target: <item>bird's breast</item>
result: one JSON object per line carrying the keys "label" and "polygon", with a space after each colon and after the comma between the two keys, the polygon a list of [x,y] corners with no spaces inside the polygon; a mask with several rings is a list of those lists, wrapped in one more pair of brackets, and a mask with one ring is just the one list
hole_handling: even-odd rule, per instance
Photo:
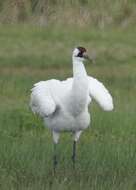
{"label": "bird's breast", "polygon": [[90,116],[87,110],[82,113],[81,113],[75,117],[76,116],[74,116],[70,113],[66,111],[62,110],[64,111],[60,111],[60,113],[53,118],[49,117],[45,118],[45,125],[48,125],[46,126],[53,130],[60,131],[74,131],[83,130],[89,126],[90,120]]}

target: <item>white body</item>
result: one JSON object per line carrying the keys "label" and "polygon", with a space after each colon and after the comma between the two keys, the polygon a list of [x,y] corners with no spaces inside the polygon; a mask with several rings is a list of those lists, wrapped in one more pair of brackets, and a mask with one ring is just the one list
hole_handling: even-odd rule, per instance
{"label": "white body", "polygon": [[112,98],[108,91],[103,84],[94,78],[87,75],[82,59],[73,57],[73,78],[70,78],[64,81],[60,81],[54,79],[46,81],[42,81],[35,84],[32,90],[30,105],[33,112],[39,114],[43,118],[45,125],[53,131],[54,142],[58,143],[59,133],[63,131],[72,131],[75,135],[74,137],[77,141],[80,135],[83,130],[89,126],[90,122],[90,115],[88,111],[88,106],[94,98],[100,106],[106,111],[110,111],[113,109],[113,105]]}

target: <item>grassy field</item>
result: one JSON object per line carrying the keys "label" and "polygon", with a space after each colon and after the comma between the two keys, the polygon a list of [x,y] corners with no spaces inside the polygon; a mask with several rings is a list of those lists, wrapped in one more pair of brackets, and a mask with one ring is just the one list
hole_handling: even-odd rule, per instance
{"label": "grassy field", "polygon": [[[0,26],[0,190],[38,190],[49,190],[77,190],[81,189],[90,190],[136,190],[136,108],[135,98],[136,90],[136,68],[135,64],[136,56],[136,41],[135,36],[136,32],[136,28],[123,29],[117,28],[113,28],[100,30],[93,28],[66,27],[62,28],[58,26],[41,27],[41,28],[25,25],[20,25],[16,26]],[[92,111],[92,126],[83,133],[78,144],[78,156],[76,168],[77,169],[73,170],[71,161],[72,145],[71,134],[62,134],[58,147],[60,155],[58,168],[55,176],[53,175],[52,166],[52,156],[53,150],[52,137],[50,131],[44,128],[41,120],[32,114],[28,106],[29,102],[30,90],[35,82],[52,78],[64,79],[72,75],[71,52],[76,45],[81,45],[86,47],[90,53],[96,54],[96,65],[86,64],[88,74],[100,79],[110,91],[113,96],[115,107],[114,111],[109,113],[102,111],[94,102],[89,110]]]}

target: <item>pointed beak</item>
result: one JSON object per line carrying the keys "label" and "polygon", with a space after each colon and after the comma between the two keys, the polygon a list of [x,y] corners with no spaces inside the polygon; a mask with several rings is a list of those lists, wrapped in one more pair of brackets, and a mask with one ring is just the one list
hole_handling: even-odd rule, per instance
{"label": "pointed beak", "polygon": [[84,59],[91,61],[93,63],[95,63],[95,60],[87,55],[87,53],[84,53],[83,55]]}

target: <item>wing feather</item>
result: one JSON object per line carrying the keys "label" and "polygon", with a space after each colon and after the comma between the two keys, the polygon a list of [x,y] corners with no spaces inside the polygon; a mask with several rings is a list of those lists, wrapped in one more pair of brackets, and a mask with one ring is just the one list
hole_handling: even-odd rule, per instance
{"label": "wing feather", "polygon": [[42,117],[44,117],[50,115],[54,112],[55,112],[56,108],[56,104],[52,96],[49,88],[48,81],[43,81],[36,83],[32,89],[31,97],[30,102],[30,106],[33,112],[38,114]]}
{"label": "wing feather", "polygon": [[100,106],[103,110],[107,111],[111,111],[113,108],[113,102],[112,97],[108,90],[106,88],[101,82],[96,79],[92,77],[88,77],[89,87],[89,94]]}

